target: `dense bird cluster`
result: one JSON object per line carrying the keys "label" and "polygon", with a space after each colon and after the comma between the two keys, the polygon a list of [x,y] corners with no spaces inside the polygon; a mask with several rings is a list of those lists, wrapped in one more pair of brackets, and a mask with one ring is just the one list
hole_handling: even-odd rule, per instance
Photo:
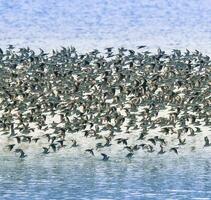
{"label": "dense bird cluster", "polygon": [[172,152],[178,154],[188,143],[194,151],[194,139],[203,141],[201,148],[211,146],[209,141],[211,121],[211,77],[211,59],[197,51],[191,52],[187,50],[183,53],[179,50],[173,50],[170,55],[159,49],[156,54],[143,50],[146,46],[139,46],[137,51],[123,48],[116,49],[106,47],[105,52],[101,53],[97,50],[84,54],[79,54],[74,47],[68,48],[63,47],[60,51],[54,50],[49,54],[40,49],[39,54],[28,48],[22,48],[16,51],[11,45],[4,51],[0,49],[0,75],[1,79],[0,92],[0,140],[8,142],[4,147],[4,151],[9,151],[19,154],[21,159],[27,156],[26,149],[31,145],[37,146],[42,154],[55,153],[64,149],[78,149],[88,156],[100,156],[106,162],[111,156],[112,147],[116,146],[119,153],[129,159],[139,153],[150,153],[163,154]]}

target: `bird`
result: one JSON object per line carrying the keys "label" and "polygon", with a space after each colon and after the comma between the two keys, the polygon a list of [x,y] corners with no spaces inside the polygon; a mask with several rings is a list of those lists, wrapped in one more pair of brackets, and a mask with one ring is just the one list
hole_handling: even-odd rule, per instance
{"label": "bird", "polygon": [[156,145],[156,142],[154,138],[151,138],[147,140],[149,141],[154,145]]}
{"label": "bird", "polygon": [[48,154],[49,152],[49,148],[43,147],[43,154]]}
{"label": "bird", "polygon": [[104,147],[104,144],[103,146],[101,142],[100,142],[96,144],[96,150],[97,150]]}
{"label": "bird", "polygon": [[76,140],[72,140],[73,144],[72,143],[71,147],[76,147],[80,145],[78,145]]}
{"label": "bird", "polygon": [[104,49],[107,50],[109,52],[111,52],[114,47],[108,47]]}
{"label": "bird", "polygon": [[178,153],[177,149],[179,148],[173,147],[169,150],[171,151],[177,154],[178,154]]}
{"label": "bird", "polygon": [[65,147],[67,145],[64,145],[64,141],[66,140],[63,139],[58,140],[57,141],[60,145],[60,147]]}
{"label": "bird", "polygon": [[86,149],[85,152],[89,152],[92,156],[95,156],[94,153],[93,149]]}
{"label": "bird", "polygon": [[21,138],[22,137],[18,136],[13,137],[16,138],[18,144],[22,143],[21,142]]}
{"label": "bird", "polygon": [[40,140],[40,138],[32,138],[32,139],[35,143],[39,142],[37,141]]}
{"label": "bird", "polygon": [[109,156],[103,153],[100,154],[104,157],[103,158],[102,160],[104,161],[108,161],[109,157]]}
{"label": "bird", "polygon": [[147,152],[151,153],[155,151],[152,145],[146,145],[142,148],[146,148],[145,147],[147,148]]}
{"label": "bird", "polygon": [[211,142],[210,144],[209,140],[207,136],[205,137],[204,138],[205,143],[204,146],[205,147],[211,146]]}
{"label": "bird", "polygon": [[131,157],[135,154],[131,152],[127,154],[126,157],[130,159],[131,158],[133,158]]}
{"label": "bird", "polygon": [[27,156],[22,149],[19,148],[15,150],[16,153],[20,153],[20,157],[21,159],[27,157]]}
{"label": "bird", "polygon": [[9,150],[10,151],[14,148],[15,144],[10,144],[8,145],[7,146],[7,147]]}
{"label": "bird", "polygon": [[158,154],[164,154],[166,151],[165,152],[162,145],[160,145],[160,152],[159,150]]}
{"label": "bird", "polygon": [[55,153],[57,149],[56,144],[52,143],[49,145],[49,148],[50,146]]}
{"label": "bird", "polygon": [[141,46],[137,46],[137,49],[141,49],[147,47],[144,45],[139,45]]}
{"label": "bird", "polygon": [[142,132],[139,136],[140,137],[136,140],[143,140],[145,136],[146,135]]}
{"label": "bird", "polygon": [[183,139],[183,141],[180,137],[179,140],[179,144],[177,145],[185,145],[186,143],[185,144],[186,140],[187,139]]}
{"label": "bird", "polygon": [[117,141],[117,144],[123,143],[121,144],[127,145],[127,140],[129,139],[120,138],[116,138],[118,139],[114,139]]}

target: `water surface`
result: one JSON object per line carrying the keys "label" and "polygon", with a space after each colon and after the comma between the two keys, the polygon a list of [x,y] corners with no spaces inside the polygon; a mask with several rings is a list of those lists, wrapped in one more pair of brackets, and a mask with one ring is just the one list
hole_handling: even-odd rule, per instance
{"label": "water surface", "polygon": [[113,160],[106,162],[99,160],[88,158],[78,158],[64,157],[58,154],[46,157],[41,156],[37,158],[28,158],[22,161],[14,157],[0,156],[0,189],[1,199],[19,199],[23,200],[32,199],[65,199],[132,199],[210,199],[211,197],[211,161],[205,156],[194,155],[190,156],[172,156],[172,158],[164,156],[130,160]]}
{"label": "water surface", "polygon": [[114,0],[58,0],[36,0],[32,1],[26,0],[15,0],[11,1],[5,0],[0,0],[0,28],[1,26],[0,37],[1,47],[6,47],[7,44],[13,44],[19,47],[28,46],[36,48],[40,47],[49,50],[52,48],[58,48],[62,45],[66,46],[71,45],[75,46],[81,51],[87,51],[96,48],[103,48],[109,46],[113,46],[117,47],[122,46],[134,48],[138,45],[144,44],[149,46],[149,49],[154,49],[160,47],[166,50],[177,48],[184,49],[188,48],[192,50],[197,49],[211,55],[211,0],[191,0],[187,1],[181,0]]}

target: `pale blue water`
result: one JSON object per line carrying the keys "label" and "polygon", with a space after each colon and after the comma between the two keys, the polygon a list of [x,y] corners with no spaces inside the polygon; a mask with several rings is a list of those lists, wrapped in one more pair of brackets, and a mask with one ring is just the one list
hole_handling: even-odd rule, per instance
{"label": "pale blue water", "polygon": [[184,157],[181,156],[167,159],[164,155],[158,158],[150,158],[128,161],[116,161],[114,160],[106,162],[94,159],[83,158],[79,159],[55,156],[47,157],[31,158],[21,161],[16,158],[0,157],[0,199],[18,199],[22,200],[35,199],[62,199],[66,200],[73,199],[147,199],[158,199],[162,200],[167,199],[211,199],[211,161],[206,157],[196,156],[192,155]]}
{"label": "pale blue water", "polygon": [[197,49],[211,55],[211,0],[137,0],[32,0],[14,0],[10,1],[6,0],[0,0],[0,46],[5,48],[7,44],[14,44],[18,47],[28,46],[36,48],[41,47],[48,50],[52,48],[58,48],[62,45],[74,45],[81,51],[86,51],[95,48],[103,48],[109,46],[113,46],[117,47],[122,46],[134,48],[138,45],[144,44],[149,46],[149,50],[159,47],[166,49],[179,48],[184,49],[188,48],[192,50]]}
{"label": "pale blue water", "polygon": [[[45,49],[57,48],[63,45],[74,45],[82,51],[109,46],[125,46],[133,48],[137,45],[146,44],[151,49],[159,47],[166,49],[179,48],[183,49],[187,48],[200,50],[211,55],[211,0],[191,0],[187,1],[179,0],[142,0],[101,0],[55,0],[36,0],[32,1],[22,0],[0,0],[0,45],[4,48],[9,44],[13,44],[18,47],[27,46],[35,48],[41,47]],[[129,161],[115,161],[103,162],[99,160],[84,158],[60,157],[41,157],[33,158],[29,157],[22,161],[15,157],[9,157],[0,152],[0,200],[51,199],[156,199],[211,199],[211,163],[209,155],[203,156],[191,154],[185,157],[180,156],[152,158],[147,158]]]}

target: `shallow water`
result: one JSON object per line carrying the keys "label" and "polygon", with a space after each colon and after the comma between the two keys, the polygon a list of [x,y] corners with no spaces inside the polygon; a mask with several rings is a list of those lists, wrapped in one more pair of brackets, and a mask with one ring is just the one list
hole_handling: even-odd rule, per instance
{"label": "shallow water", "polygon": [[105,162],[104,161],[88,158],[79,159],[68,157],[62,157],[62,155],[33,158],[29,157],[22,161],[14,157],[0,157],[0,199],[19,199],[23,200],[31,198],[32,199],[114,199],[198,199],[211,199],[211,160],[206,156],[192,155],[188,156],[173,156],[171,158],[164,156],[130,160],[113,160]]}

